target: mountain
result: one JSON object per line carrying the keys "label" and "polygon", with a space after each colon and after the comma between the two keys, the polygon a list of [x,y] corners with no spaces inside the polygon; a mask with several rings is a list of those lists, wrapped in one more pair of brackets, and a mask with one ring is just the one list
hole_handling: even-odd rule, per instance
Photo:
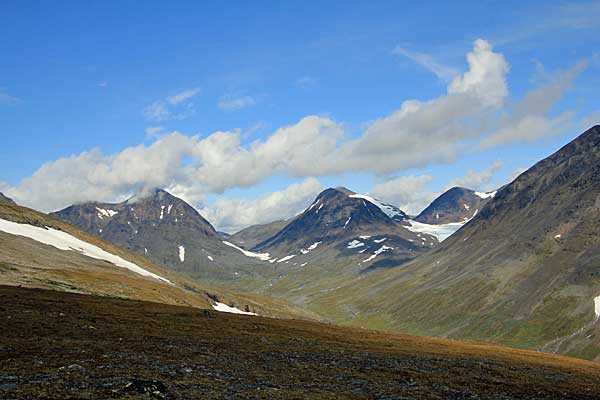
{"label": "mountain", "polygon": [[6,285],[39,288],[88,294],[184,305],[202,308],[224,309],[227,305],[229,311],[246,311],[268,316],[290,317],[307,316],[311,315],[283,302],[259,296],[230,292],[179,275],[154,264],[146,258],[127,251],[98,237],[82,231],[60,220],[24,207],[0,202],[0,285]]}
{"label": "mountain", "polygon": [[[242,277],[256,278],[257,282],[265,281],[274,274],[272,265],[268,261],[268,255],[251,253],[227,244],[227,239],[217,232],[210,223],[199,214],[194,208],[184,201],[163,190],[158,189],[117,204],[93,202],[74,205],[50,214],[79,228],[148,258],[158,264],[163,265],[174,271],[185,274],[193,278],[232,288],[237,286]],[[238,288],[251,289],[247,282]]]}
{"label": "mountain", "polygon": [[245,248],[252,248],[276,234],[288,224],[291,220],[280,220],[269,223],[250,226],[230,236],[228,240],[229,241]]}
{"label": "mountain", "polygon": [[278,261],[295,258],[294,262],[308,262],[326,249],[337,251],[337,257],[351,258],[365,267],[385,266],[391,263],[398,264],[414,258],[418,254],[429,249],[438,242],[435,237],[413,232],[408,229],[407,215],[396,207],[382,203],[371,197],[357,194],[345,188],[338,187],[326,189],[318,195],[315,201],[301,214],[296,217],[274,235],[254,246],[252,250],[258,252],[267,252],[278,257]]}
{"label": "mountain", "polygon": [[338,288],[325,294],[315,304],[327,304],[330,317],[346,323],[417,333],[479,340],[569,354],[591,359],[600,359],[600,226],[600,126],[595,126],[552,155],[536,164],[497,192],[472,220],[430,253],[404,266],[373,274],[358,282]]}
{"label": "mountain", "polygon": [[[407,215],[396,207],[381,202],[369,196],[357,194],[345,188],[339,187],[324,190],[304,212],[287,221],[249,228],[231,237],[241,246],[259,242],[248,249],[258,254],[269,253],[269,262],[275,270],[275,275],[266,281],[262,291],[266,294],[293,302],[317,313],[319,308],[312,307],[313,298],[344,284],[361,279],[373,271],[403,264],[428,251],[439,242],[435,236],[420,232],[414,232]],[[256,280],[249,280],[248,286],[256,285]],[[248,242],[242,243],[247,238],[251,238]]]}
{"label": "mountain", "polygon": [[6,196],[2,193],[0,191],[0,203],[5,203],[14,205],[16,204],[13,200]]}
{"label": "mountain", "polygon": [[460,187],[453,187],[442,194],[438,197],[414,219],[417,222],[436,225],[441,224],[464,222],[470,219],[494,196],[496,192],[484,193],[486,192],[478,192],[468,189]]}

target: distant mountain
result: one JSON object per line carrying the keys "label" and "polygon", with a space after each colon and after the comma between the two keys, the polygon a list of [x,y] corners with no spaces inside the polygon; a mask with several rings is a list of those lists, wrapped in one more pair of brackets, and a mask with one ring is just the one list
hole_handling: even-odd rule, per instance
{"label": "distant mountain", "polygon": [[153,261],[170,269],[204,281],[236,287],[236,282],[246,275],[257,277],[263,276],[263,280],[273,274],[273,267],[266,261],[268,257],[247,253],[226,244],[224,238],[189,204],[163,190],[158,189],[146,194],[138,196],[118,204],[92,202],[74,205],[51,214],[77,227],[136,253],[144,255]]}
{"label": "distant mountain", "polygon": [[[230,306],[229,310],[244,310],[266,316],[295,317],[312,315],[284,302],[257,296],[226,291],[169,271],[153,263],[144,257],[137,255],[55,218],[24,207],[0,203],[0,285],[21,286],[149,301],[206,308],[224,309],[223,305]],[[144,212],[138,204],[140,215]],[[175,204],[171,212],[175,212]]]}
{"label": "distant mountain", "polygon": [[276,234],[288,224],[291,220],[280,220],[261,225],[254,225],[244,229],[230,236],[228,240],[233,243],[246,248],[252,248]]}
{"label": "distant mountain", "polygon": [[460,187],[455,187],[448,190],[438,197],[414,219],[418,222],[435,225],[451,223],[464,222],[470,219],[494,196],[496,192],[478,192],[468,189]]}
{"label": "distant mountain", "polygon": [[408,229],[407,215],[396,207],[381,202],[371,197],[357,194],[345,188],[338,187],[324,190],[306,210],[291,221],[273,236],[257,244],[252,250],[258,252],[268,252],[280,259],[287,257],[296,257],[295,262],[307,261],[325,249],[335,249],[338,253],[336,257],[352,257],[365,266],[385,266],[393,260],[396,264],[410,260],[420,253],[429,249],[438,242],[436,238],[430,235],[415,233]]}
{"label": "distant mountain", "polygon": [[[338,187],[324,190],[306,210],[292,219],[249,228],[235,235],[230,239],[256,253],[270,255],[269,263],[275,268],[276,275],[266,282],[265,292],[270,295],[292,301],[318,314],[322,309],[322,305],[312,303],[313,297],[338,286],[364,277],[373,271],[403,264],[428,251],[438,243],[435,236],[419,232],[413,232],[407,216],[398,208],[381,202],[369,196],[357,194],[345,188]],[[250,280],[250,286],[256,281]]]}
{"label": "distant mountain", "polygon": [[[472,220],[430,253],[400,268],[395,268],[371,275],[369,279],[331,290],[316,302],[340,309],[350,309],[357,316],[337,314],[338,320],[363,326],[368,321],[378,321],[377,327],[402,331],[488,341],[569,354],[587,358],[600,359],[600,175],[600,126],[595,126],[549,157],[539,162],[503,188],[484,206]],[[385,315],[385,320],[376,317]]]}
{"label": "distant mountain", "polygon": [[13,200],[6,196],[2,193],[0,191],[0,203],[3,203],[15,205],[16,204]]}

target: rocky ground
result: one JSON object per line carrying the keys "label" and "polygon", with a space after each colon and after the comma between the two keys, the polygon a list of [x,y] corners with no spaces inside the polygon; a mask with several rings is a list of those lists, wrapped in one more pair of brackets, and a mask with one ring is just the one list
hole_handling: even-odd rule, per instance
{"label": "rocky ground", "polygon": [[553,355],[477,344],[343,328],[312,322],[243,316],[161,304],[10,287],[0,287],[0,399],[50,398],[71,399],[102,398],[305,399],[543,399],[596,399],[600,397],[600,364]]}

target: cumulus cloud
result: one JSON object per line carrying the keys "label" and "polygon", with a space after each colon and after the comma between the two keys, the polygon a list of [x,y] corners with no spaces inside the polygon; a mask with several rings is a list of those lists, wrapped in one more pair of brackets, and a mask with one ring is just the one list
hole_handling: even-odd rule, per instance
{"label": "cumulus cloud", "polygon": [[115,155],[104,155],[99,149],[95,149],[47,163],[15,187],[9,187],[6,191],[23,204],[46,211],[54,210],[76,202],[93,200],[110,201],[122,199],[142,189],[156,187],[171,188],[193,200],[201,199],[205,193],[221,193],[228,188],[251,186],[274,174],[281,173],[302,177],[315,175],[334,148],[337,141],[343,132],[335,122],[322,117],[310,116],[302,119],[296,124],[280,128],[264,141],[258,140],[246,145],[241,142],[241,131],[216,132],[203,139],[198,135],[189,137],[176,132],[164,135],[150,145],[143,144],[125,149]]}
{"label": "cumulus cloud", "polygon": [[263,224],[292,217],[304,210],[314,199],[323,188],[319,181],[314,178],[308,178],[301,182],[293,184],[282,190],[270,193],[254,199],[233,199],[221,198],[216,201],[214,205],[198,210],[220,230],[233,233],[252,225]]}
{"label": "cumulus cloud", "polygon": [[564,112],[553,118],[546,117],[551,112],[552,108],[562,97],[567,90],[571,88],[574,80],[587,66],[587,61],[577,63],[569,69],[548,77],[548,81],[539,87],[527,93],[524,97],[507,116],[498,121],[498,128],[480,142],[480,148],[485,149],[515,143],[529,143],[541,138],[557,135],[570,127],[574,113],[569,111]]}
{"label": "cumulus cloud", "polygon": [[445,95],[429,101],[408,100],[403,102],[401,108],[390,115],[375,121],[367,129],[362,136],[343,145],[336,167],[341,170],[370,171],[380,174],[387,174],[407,168],[423,166],[434,163],[451,163],[457,156],[462,141],[468,138],[480,136],[481,132],[472,122],[486,117],[501,107],[507,96],[506,74],[510,67],[501,54],[493,52],[491,45],[482,39],[475,41],[473,50],[467,54],[469,70],[460,76],[456,76],[449,84]]}
{"label": "cumulus cloud", "polygon": [[[546,115],[583,66],[576,66],[529,93],[511,110],[506,111],[508,92],[506,78],[509,68],[508,62],[485,41],[478,39],[467,56],[468,70],[449,81],[445,94],[428,101],[405,100],[398,110],[373,122],[357,137],[350,139],[346,136],[342,125],[329,118],[313,115],[304,117],[297,122],[277,129],[264,139],[244,143],[242,131],[217,131],[205,137],[184,135],[176,132],[159,136],[152,144],[127,148],[116,154],[106,155],[97,149],[48,163],[18,185],[7,189],[8,194],[20,203],[44,210],[56,209],[78,201],[95,200],[117,200],[145,187],[171,188],[197,202],[202,200],[207,193],[223,193],[227,188],[251,186],[275,174],[299,178],[327,176],[356,172],[375,174],[379,177],[396,175],[403,170],[439,163],[450,163],[464,151],[475,151],[515,140],[517,131],[537,132],[531,139],[554,132],[553,126],[569,122],[570,114],[548,119]],[[194,89],[190,89],[151,104],[146,111],[148,119],[156,121],[183,117],[194,110],[190,100],[199,93]],[[417,207],[418,199],[396,197],[393,202],[410,207]],[[388,186],[410,183],[407,178],[389,181]],[[385,185],[373,191],[385,194]]]}
{"label": "cumulus cloud", "polygon": [[217,102],[218,107],[222,110],[229,111],[233,111],[238,110],[252,106],[256,104],[256,99],[251,96],[246,95],[244,96],[234,96],[228,95],[223,97]]}
{"label": "cumulus cloud", "polygon": [[182,120],[187,118],[194,114],[195,110],[193,104],[190,100],[201,92],[197,87],[192,89],[188,89],[168,97],[162,100],[158,100],[153,102],[144,108],[143,114],[146,119],[150,121],[159,122],[169,120]]}
{"label": "cumulus cloud", "polygon": [[423,175],[411,175],[398,177],[375,185],[369,194],[385,202],[398,206],[405,212],[412,215],[416,215],[430,203],[437,195],[437,193],[424,190],[425,186],[432,182],[433,176],[424,173]]}
{"label": "cumulus cloud", "polygon": [[503,164],[501,160],[496,160],[492,165],[485,169],[477,172],[469,169],[464,177],[458,178],[451,181],[447,187],[446,190],[456,186],[467,188],[473,190],[488,190],[495,189],[488,186],[496,173],[500,170]]}

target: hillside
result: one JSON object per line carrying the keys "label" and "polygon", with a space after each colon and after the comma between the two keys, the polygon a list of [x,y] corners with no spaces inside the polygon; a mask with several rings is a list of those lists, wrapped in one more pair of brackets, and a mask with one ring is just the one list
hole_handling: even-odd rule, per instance
{"label": "hillside", "polygon": [[596,299],[600,294],[600,143],[600,127],[595,126],[549,157],[539,162],[500,190],[471,221],[430,253],[407,265],[377,274],[325,294],[315,305],[344,323],[432,335],[483,340],[491,342],[563,353],[593,359],[600,358],[600,337]]}
{"label": "hillside", "polygon": [[0,203],[15,204],[16,204],[13,200],[6,196],[4,194],[0,192]]}
{"label": "hillside", "polygon": [[155,265],[144,257],[136,255],[54,218],[27,208],[0,202],[0,284],[18,286],[44,288],[55,290],[185,305],[203,308],[214,308],[219,303],[265,315],[285,317],[296,316],[315,317],[284,302],[256,295],[242,294],[216,288],[202,282],[194,281]]}
{"label": "hillside", "polygon": [[0,287],[0,317],[3,322],[3,341],[0,350],[0,393],[8,398],[18,399],[41,398],[152,398],[321,399],[500,399],[519,398],[588,400],[600,397],[600,367],[597,363],[540,353],[479,344],[345,328],[305,321],[283,320],[201,311],[193,308],[29,289]]}

